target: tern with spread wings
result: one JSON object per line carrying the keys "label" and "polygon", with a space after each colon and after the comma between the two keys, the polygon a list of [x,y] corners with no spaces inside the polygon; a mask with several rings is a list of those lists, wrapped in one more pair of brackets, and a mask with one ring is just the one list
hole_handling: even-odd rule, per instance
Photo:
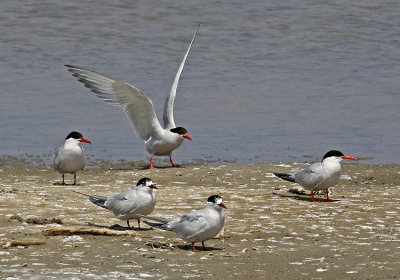
{"label": "tern with spread wings", "polygon": [[112,104],[122,106],[124,110],[134,125],[137,134],[145,143],[146,149],[150,154],[150,168],[153,168],[153,156],[168,156],[172,166],[176,167],[172,160],[172,152],[180,146],[185,139],[192,140],[184,127],[176,127],[173,114],[173,108],[176,92],[181,74],[188,55],[190,51],[200,25],[199,25],[190,43],[177,72],[171,89],[164,106],[164,113],[163,115],[164,127],[162,127],[155,113],[152,101],[142,92],[134,86],[120,80],[109,75],[90,69],[72,65],[65,65],[74,76],[100,98],[104,101]]}

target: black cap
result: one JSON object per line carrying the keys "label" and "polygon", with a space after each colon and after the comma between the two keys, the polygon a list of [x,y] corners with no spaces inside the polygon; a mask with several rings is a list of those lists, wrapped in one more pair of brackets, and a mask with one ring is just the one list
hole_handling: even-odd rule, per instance
{"label": "black cap", "polygon": [[66,140],[70,138],[79,139],[83,138],[83,135],[81,133],[74,131],[70,133],[66,138]]}
{"label": "black cap", "polygon": [[323,160],[326,158],[334,156],[337,157],[341,157],[345,155],[341,152],[337,150],[331,150],[325,154],[323,158]]}

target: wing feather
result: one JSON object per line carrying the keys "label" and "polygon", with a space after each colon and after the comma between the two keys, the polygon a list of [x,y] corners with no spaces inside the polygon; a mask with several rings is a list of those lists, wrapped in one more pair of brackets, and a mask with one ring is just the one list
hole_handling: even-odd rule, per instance
{"label": "wing feather", "polygon": [[68,69],[76,78],[105,102],[122,106],[124,110],[134,125],[137,135],[142,139],[146,141],[152,136],[162,134],[162,128],[155,113],[153,104],[147,96],[135,87],[111,76],[91,69],[70,65],[65,65]]}
{"label": "wing feather", "polygon": [[164,108],[163,120],[165,129],[170,129],[176,127],[174,120],[173,113],[173,107],[177,89],[180,77],[184,67],[187,58],[198,31],[201,24],[202,23],[200,23],[197,28],[195,34],[194,34],[187,50],[179,67],[177,72],[173,83],[169,94],[166,100]]}
{"label": "wing feather", "polygon": [[306,188],[310,188],[315,187],[319,185],[323,182],[324,178],[323,178],[321,170],[322,168],[321,163],[314,163],[306,168],[294,174],[295,179],[296,183],[298,183],[302,186]]}
{"label": "wing feather", "polygon": [[53,169],[56,171],[58,171],[61,165],[62,161],[62,152],[61,154],[62,147],[59,147],[56,151],[54,156],[53,163]]}

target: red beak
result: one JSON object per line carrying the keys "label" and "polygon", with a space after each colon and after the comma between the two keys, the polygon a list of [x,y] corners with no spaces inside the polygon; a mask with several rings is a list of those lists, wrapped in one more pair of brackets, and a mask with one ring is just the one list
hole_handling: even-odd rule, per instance
{"label": "red beak", "polygon": [[354,160],[358,160],[356,158],[349,156],[346,155],[341,158],[343,159]]}
{"label": "red beak", "polygon": [[192,140],[192,138],[186,134],[183,136],[183,137],[190,140],[191,142]]}
{"label": "red beak", "polygon": [[155,186],[157,185],[151,185],[150,188],[155,189],[159,189]]}
{"label": "red beak", "polygon": [[78,141],[87,143],[91,144],[92,143],[88,140],[84,138],[82,138]]}
{"label": "red beak", "polygon": [[227,207],[222,203],[218,205],[221,207],[227,209]]}

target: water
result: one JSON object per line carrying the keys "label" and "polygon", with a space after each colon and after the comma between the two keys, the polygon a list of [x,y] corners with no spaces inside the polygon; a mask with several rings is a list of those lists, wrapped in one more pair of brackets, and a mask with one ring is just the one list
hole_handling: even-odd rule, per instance
{"label": "water", "polygon": [[347,154],[362,158],[364,163],[400,163],[399,143],[400,129],[399,115],[400,99],[400,6],[397,1],[217,1],[96,1],[22,1],[4,0],[0,4],[0,50],[0,103],[0,155],[40,155],[50,162],[52,153],[70,131],[77,130],[94,143],[85,147],[87,153],[97,159],[140,161],[149,159],[143,143],[136,137],[129,121],[120,108],[102,102],[73,78],[63,65],[67,63],[90,67],[117,77],[138,87],[152,99],[160,121],[165,100],[180,62],[198,23],[203,22],[182,75],[175,104],[175,120],[177,125],[186,127],[194,141],[186,141],[174,154],[175,163],[204,161],[233,163],[310,161],[319,158],[329,149],[338,149]]}

